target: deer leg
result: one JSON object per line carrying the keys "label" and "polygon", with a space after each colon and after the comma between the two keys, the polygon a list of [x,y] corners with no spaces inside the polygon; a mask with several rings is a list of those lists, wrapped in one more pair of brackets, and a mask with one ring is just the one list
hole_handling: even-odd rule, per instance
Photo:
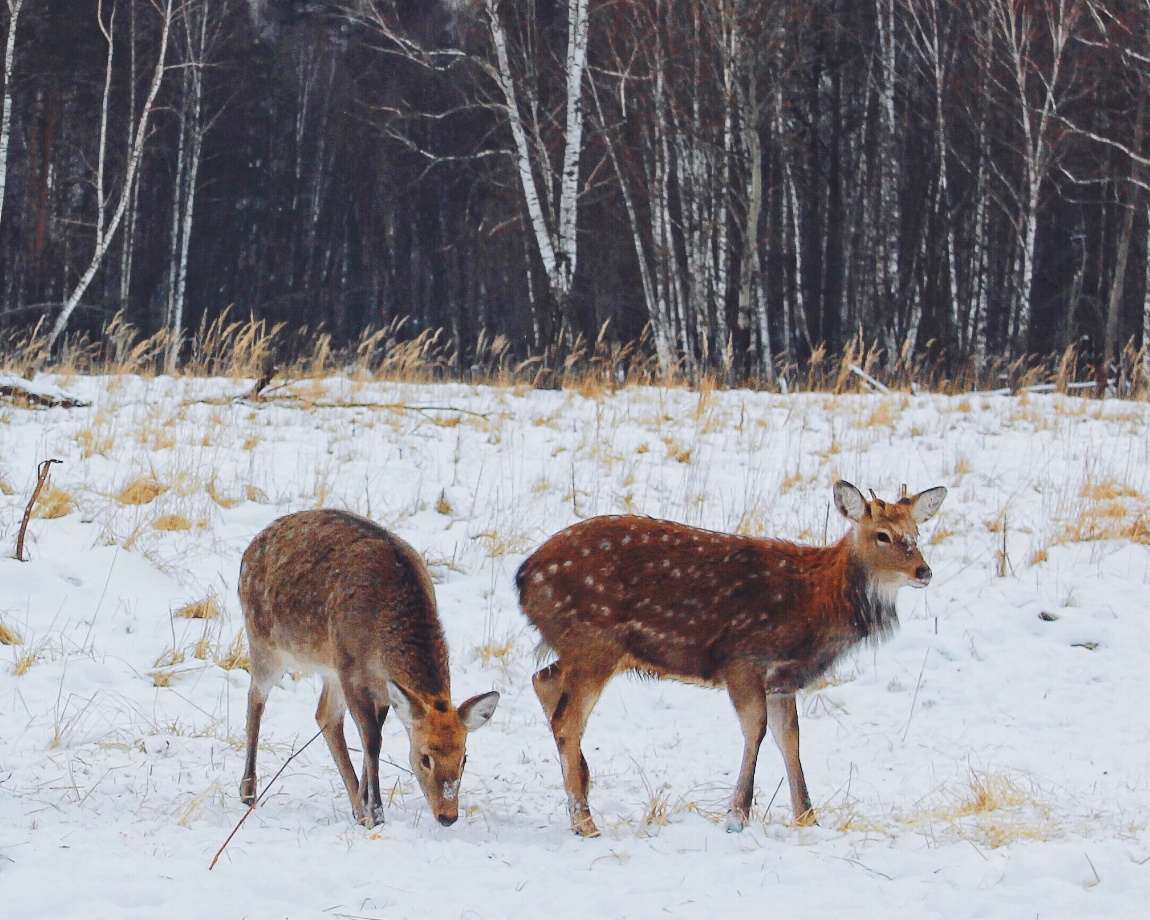
{"label": "deer leg", "polygon": [[738,778],[726,819],[726,830],[730,833],[741,832],[749,819],[754,791],[754,782],[758,756],[767,728],[767,702],[762,681],[756,673],[745,672],[730,676],[727,681],[727,690],[738,717],[744,738],[744,750]]}
{"label": "deer leg", "polygon": [[249,689],[247,705],[246,736],[247,746],[244,772],[240,786],[241,801],[246,805],[253,806],[257,798],[256,761],[260,726],[269,690],[253,675]]}
{"label": "deer leg", "polygon": [[379,782],[379,760],[382,736],[382,726],[388,711],[388,706],[377,707],[374,697],[359,688],[352,688],[347,693],[347,702],[359,730],[363,747],[363,767],[357,797],[361,811],[359,821],[369,828],[385,822]]}
{"label": "deer leg", "polygon": [[568,798],[568,806],[572,830],[582,837],[598,837],[599,832],[591,816],[588,803],[589,769],[581,750],[581,742],[587,720],[610,675],[568,672],[558,660],[534,676],[533,683],[545,711],[549,718],[558,749]]}
{"label": "deer leg", "polygon": [[335,678],[325,678],[316,714],[316,718],[343,781],[356,818],[363,821],[363,814],[358,795],[359,785],[348,751],[344,729],[344,717],[347,707],[342,689]]}
{"label": "deer leg", "polygon": [[283,662],[281,658],[263,647],[258,641],[251,641],[252,665],[246,716],[246,738],[247,746],[244,772],[240,786],[241,802],[252,807],[257,799],[256,761],[261,721],[270,690],[282,672]]}
{"label": "deer leg", "polygon": [[775,741],[784,759],[791,795],[795,824],[807,826],[817,823],[810,799],[799,756],[799,732],[797,708],[794,694],[768,696],[766,700],[768,723]]}

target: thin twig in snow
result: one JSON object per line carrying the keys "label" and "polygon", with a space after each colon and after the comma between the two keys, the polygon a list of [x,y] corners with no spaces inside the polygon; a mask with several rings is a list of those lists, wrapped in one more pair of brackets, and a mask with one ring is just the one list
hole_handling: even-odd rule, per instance
{"label": "thin twig in snow", "polygon": [[293,752],[265,786],[263,790],[256,799],[247,809],[214,856],[209,866],[209,871],[213,868],[228,845],[250,815],[263,799],[287,766],[323,733],[321,728],[299,749]]}

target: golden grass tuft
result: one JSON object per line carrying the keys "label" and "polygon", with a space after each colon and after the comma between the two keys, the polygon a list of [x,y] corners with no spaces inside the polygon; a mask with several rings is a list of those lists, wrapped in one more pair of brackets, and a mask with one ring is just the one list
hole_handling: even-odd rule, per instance
{"label": "golden grass tuft", "polygon": [[449,516],[454,515],[454,509],[447,496],[445,490],[441,490],[435,506],[436,512],[442,515]]}
{"label": "golden grass tuft", "polygon": [[1140,544],[1150,544],[1150,508],[1130,509],[1120,501],[1105,501],[1089,504],[1074,518],[1066,521],[1056,530],[1051,540],[1053,544],[1115,540],[1125,540]]}
{"label": "golden grass tuft", "polygon": [[176,672],[168,669],[158,669],[149,673],[155,687],[170,687],[176,676]]}
{"label": "golden grass tuft", "polygon": [[7,496],[15,495],[15,490],[4,476],[0,473],[0,494]]}
{"label": "golden grass tuft", "polygon": [[497,667],[505,671],[508,669],[511,657],[516,647],[515,637],[509,637],[502,641],[493,640],[475,648],[475,655],[483,667]]}
{"label": "golden grass tuft", "polygon": [[167,489],[156,480],[149,478],[142,478],[134,480],[126,485],[112,497],[120,504],[136,506],[146,505],[153,501]]}
{"label": "golden grass tuft", "polygon": [[240,669],[251,672],[251,659],[247,647],[245,631],[240,630],[227,647],[214,656],[214,663],[225,670]]}
{"label": "golden grass tuft", "polygon": [[41,654],[41,648],[35,648],[27,651],[16,659],[13,666],[13,675],[19,677],[25,674],[40,660]]}
{"label": "golden grass tuft", "polygon": [[207,597],[180,607],[175,611],[175,615],[189,619],[209,620],[218,618],[221,614],[221,610],[215,595],[208,595]]}
{"label": "golden grass tuft", "polygon": [[996,772],[972,770],[964,787],[949,796],[950,801],[908,821],[912,825],[946,826],[961,839],[996,848],[1021,840],[1047,841],[1059,833],[1050,808],[1035,790],[1025,788],[1011,776]]}
{"label": "golden grass tuft", "polygon": [[157,518],[152,524],[153,529],[163,532],[179,532],[191,530],[193,526],[192,522],[185,516],[177,514],[165,514]]}
{"label": "golden grass tuft", "polygon": [[50,484],[42,493],[38,500],[32,516],[41,519],[54,519],[66,516],[77,509],[76,499],[67,491]]}
{"label": "golden grass tuft", "polygon": [[19,635],[0,621],[0,644],[12,646],[21,645],[22,641]]}
{"label": "golden grass tuft", "polygon": [[1141,499],[1141,494],[1131,486],[1111,478],[1099,482],[1092,479],[1085,480],[1080,491],[1080,497],[1096,502],[1111,501],[1121,498]]}

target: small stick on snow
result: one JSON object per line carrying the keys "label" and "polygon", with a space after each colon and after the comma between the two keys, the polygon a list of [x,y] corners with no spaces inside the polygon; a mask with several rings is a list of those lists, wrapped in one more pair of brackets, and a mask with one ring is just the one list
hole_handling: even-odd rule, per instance
{"label": "small stick on snow", "polygon": [[38,500],[41,493],[47,482],[51,465],[63,462],[57,459],[48,459],[38,464],[37,483],[26,507],[18,533],[16,546],[15,557],[18,561],[25,561],[23,551],[26,532],[34,507]]}
{"label": "small stick on snow", "polygon": [[322,729],[314,735],[301,747],[292,753],[267,784],[264,789],[252,804],[247,809],[214,856],[209,865],[209,871],[214,868],[218,860],[230,842],[250,815],[260,803],[288,765],[322,734]]}
{"label": "small stick on snow", "polygon": [[918,677],[907,722],[902,737],[902,741],[905,741],[909,730],[909,726],[913,716],[915,705],[920,688],[926,662],[932,647],[928,646]]}

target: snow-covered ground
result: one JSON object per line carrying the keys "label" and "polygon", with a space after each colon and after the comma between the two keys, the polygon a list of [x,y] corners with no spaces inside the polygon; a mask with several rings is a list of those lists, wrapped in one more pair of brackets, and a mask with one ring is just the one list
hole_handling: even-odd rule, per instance
{"label": "snow-covered ground", "polygon": [[[0,403],[0,621],[22,644],[0,647],[0,916],[6,918],[243,917],[258,918],[815,917],[1142,917],[1150,898],[1150,424],[1147,405],[1046,397],[824,396],[629,388],[614,394],[305,380],[262,404],[232,401],[251,381],[117,378],[48,380],[62,393],[89,401],[88,408],[23,409]],[[768,739],[760,760],[754,818],[743,834],[726,834],[721,824],[741,753],[741,734],[725,694],[672,683],[617,678],[596,708],[585,743],[600,839],[580,840],[569,832],[556,750],[531,688],[535,639],[516,606],[512,577],[523,557],[554,531],[591,514],[630,511],[721,529],[823,542],[842,533],[829,488],[839,476],[883,496],[945,484],[951,493],[922,540],[936,577],[928,590],[900,592],[901,629],[889,644],[854,655],[800,701],[804,766],[821,825],[793,827],[780,756]],[[449,641],[456,700],[495,687],[504,695],[491,724],[471,736],[458,825],[438,827],[406,769],[407,740],[397,719],[384,729],[386,825],[369,831],[354,824],[337,772],[321,740],[292,761],[210,871],[208,865],[245,810],[238,799],[247,673],[233,665],[243,624],[234,591],[240,555],[255,533],[282,513],[317,506],[347,507],[389,526],[428,556]],[[315,732],[316,677],[289,674],[270,698],[261,741],[260,786]],[[28,536],[25,562],[10,557],[39,460],[61,459]],[[218,617],[187,617],[181,608],[214,599]]]}

